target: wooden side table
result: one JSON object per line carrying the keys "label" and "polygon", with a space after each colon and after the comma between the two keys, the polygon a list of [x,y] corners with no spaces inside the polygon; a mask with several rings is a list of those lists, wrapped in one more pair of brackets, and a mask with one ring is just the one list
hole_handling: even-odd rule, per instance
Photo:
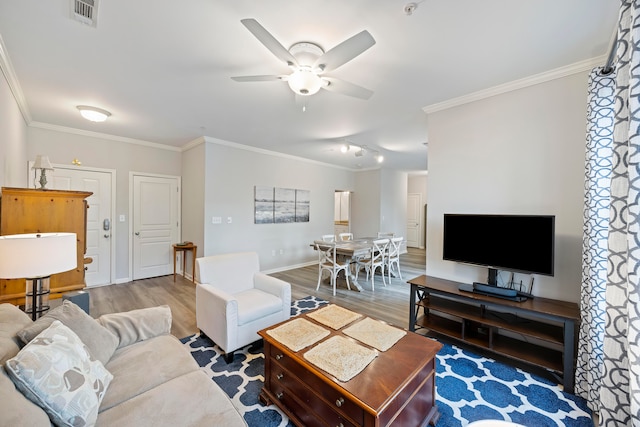
{"label": "wooden side table", "polygon": [[176,261],[178,252],[183,252],[183,264],[182,268],[183,272],[183,277],[185,277],[186,261],[186,252],[191,250],[192,256],[192,280],[195,285],[195,266],[197,254],[197,246],[192,244],[185,245],[177,244],[173,244],[173,269],[174,283],[176,280]]}

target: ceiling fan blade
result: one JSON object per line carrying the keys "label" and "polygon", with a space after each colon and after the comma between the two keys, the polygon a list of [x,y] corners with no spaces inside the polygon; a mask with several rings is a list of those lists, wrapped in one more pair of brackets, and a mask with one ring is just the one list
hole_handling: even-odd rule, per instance
{"label": "ceiling fan blade", "polygon": [[374,92],[370,90],[365,88],[343,80],[338,79],[331,77],[323,76],[322,79],[330,83],[322,88],[329,91],[335,92],[354,97],[365,100],[367,100],[372,96]]}
{"label": "ceiling fan blade", "polygon": [[277,80],[286,81],[287,76],[269,75],[258,75],[254,76],[241,76],[231,77],[232,80],[239,82],[247,82],[268,81],[275,81]]}
{"label": "ceiling fan blade", "polygon": [[326,52],[315,61],[314,68],[320,70],[321,73],[333,70],[353,59],[371,47],[376,43],[374,39],[368,31],[365,30],[353,36]]}
{"label": "ceiling fan blade", "polygon": [[297,62],[291,53],[260,24],[254,19],[251,18],[247,19],[242,19],[241,22],[258,40],[278,58],[286,63],[290,66],[297,65]]}

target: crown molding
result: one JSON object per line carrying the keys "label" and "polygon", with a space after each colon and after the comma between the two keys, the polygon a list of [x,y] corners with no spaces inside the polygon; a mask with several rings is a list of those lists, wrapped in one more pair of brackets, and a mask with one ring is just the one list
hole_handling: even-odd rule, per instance
{"label": "crown molding", "polygon": [[427,114],[433,113],[498,95],[532,86],[571,75],[590,70],[598,66],[602,66],[607,60],[606,55],[589,59],[535,75],[496,86],[466,95],[423,107],[422,110]]}
{"label": "crown molding", "polygon": [[337,169],[351,171],[353,172],[362,171],[362,169],[355,169],[318,161],[306,158],[255,147],[232,142],[210,137],[205,136],[197,139],[184,146],[186,147],[192,148],[203,143],[209,143],[257,153],[277,157],[313,164],[325,167],[329,167]]}
{"label": "crown molding", "polygon": [[32,121],[29,125],[30,127],[56,131],[66,133],[90,137],[121,142],[131,144],[139,145],[164,150],[178,152],[182,151],[180,147],[172,146],[153,142],[108,134],[85,130],[39,122]]}
{"label": "crown molding", "polygon": [[0,34],[0,70],[4,76],[13,95],[20,111],[26,124],[29,125],[32,121],[29,109],[25,99],[18,80],[8,54],[7,49]]}

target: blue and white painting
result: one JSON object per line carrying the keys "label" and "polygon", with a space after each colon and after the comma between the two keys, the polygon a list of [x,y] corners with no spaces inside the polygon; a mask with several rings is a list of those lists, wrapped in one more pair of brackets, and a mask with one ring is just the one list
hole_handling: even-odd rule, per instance
{"label": "blue and white painting", "polygon": [[295,211],[296,203],[295,199],[296,189],[275,188],[274,205],[274,215],[276,223],[288,223],[295,222]]}
{"label": "blue and white painting", "polygon": [[255,224],[287,223],[300,222],[309,222],[310,214],[310,191],[306,190],[282,188],[262,186],[254,186],[255,216]]}
{"label": "blue and white painting", "polygon": [[255,224],[261,224],[274,223],[274,187],[255,186],[254,194],[255,206]]}
{"label": "blue and white painting", "polygon": [[310,190],[296,190],[295,216],[295,222],[309,222],[310,200]]}

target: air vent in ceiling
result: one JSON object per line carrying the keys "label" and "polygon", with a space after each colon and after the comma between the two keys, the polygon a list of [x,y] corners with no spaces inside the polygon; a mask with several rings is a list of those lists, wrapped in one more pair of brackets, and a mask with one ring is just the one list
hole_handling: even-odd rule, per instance
{"label": "air vent in ceiling", "polygon": [[71,10],[71,14],[72,18],[84,24],[88,25],[92,27],[96,27],[97,23],[97,13],[99,0],[70,0]]}

